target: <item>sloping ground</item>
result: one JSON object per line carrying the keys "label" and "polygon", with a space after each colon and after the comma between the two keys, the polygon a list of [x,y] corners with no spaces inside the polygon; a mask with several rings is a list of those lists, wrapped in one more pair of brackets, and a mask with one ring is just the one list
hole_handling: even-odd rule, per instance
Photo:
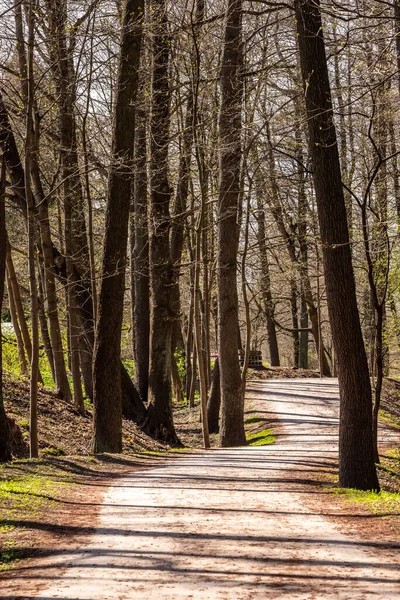
{"label": "sloping ground", "polygon": [[[92,412],[88,409],[85,415],[81,415],[74,410],[73,406],[63,401],[49,388],[39,386],[38,405],[39,452],[41,456],[82,455],[90,454],[91,450],[92,428]],[[28,457],[29,401],[29,382],[22,380],[12,380],[6,376],[4,383],[4,398],[6,411],[9,417],[13,418],[22,431],[22,435],[25,442],[21,447],[18,433],[16,441],[16,457]],[[123,425],[123,444],[124,452],[131,453],[141,450],[164,450],[166,445],[151,439],[142,432],[134,423],[124,420]]]}
{"label": "sloping ground", "polygon": [[[147,600],[152,597],[168,600],[179,598],[230,600],[247,600],[271,598],[301,599],[322,598],[343,599],[400,598],[399,529],[377,531],[365,526],[373,520],[384,525],[385,514],[374,516],[336,507],[329,491],[320,488],[320,474],[331,475],[336,466],[338,414],[337,386],[334,381],[284,381],[253,383],[249,389],[249,412],[276,422],[277,443],[273,446],[216,450],[174,457],[152,469],[129,473],[110,487],[105,496],[96,529],[77,528],[74,547],[61,544],[56,552],[50,550],[44,558],[2,577],[0,598],[124,599]],[[360,523],[361,537],[354,523]],[[399,437],[389,432],[393,442]]]}

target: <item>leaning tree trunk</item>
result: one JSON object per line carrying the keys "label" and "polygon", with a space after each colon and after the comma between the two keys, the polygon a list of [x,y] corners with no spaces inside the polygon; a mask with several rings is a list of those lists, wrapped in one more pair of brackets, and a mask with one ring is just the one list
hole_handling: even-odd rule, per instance
{"label": "leaning tree trunk", "polygon": [[94,394],[94,433],[93,448],[95,452],[122,452],[122,402],[120,357],[125,283],[125,274],[134,146],[135,107],[138,85],[138,72],[141,52],[142,24],[144,0],[126,0],[124,4],[115,108],[112,150],[112,163],[109,178],[102,271],[94,354],[93,382]]}
{"label": "leaning tree trunk", "polygon": [[2,307],[5,283],[6,259],[6,237],[5,214],[6,163],[4,157],[2,163],[0,189],[0,462],[6,462],[11,460],[10,437],[10,432],[8,420],[5,412],[3,400],[2,362],[2,344],[1,321]]}
{"label": "leaning tree trunk", "polygon": [[379,490],[379,485],[373,458],[372,415],[372,400],[368,366],[361,329],[356,297],[355,283],[350,250],[345,201],[343,191],[335,127],[333,121],[331,94],[319,4],[319,0],[295,0],[297,32],[310,139],[310,148],[324,263],[327,300],[333,340],[337,359],[341,402],[339,442],[339,481],[341,486],[366,490]]}
{"label": "leaning tree trunk", "polygon": [[171,368],[172,310],[171,288],[173,280],[169,240],[170,218],[169,208],[171,193],[168,176],[168,153],[170,110],[169,52],[170,42],[168,31],[167,10],[165,0],[153,0],[152,7],[153,61],[151,123],[151,152],[150,175],[151,201],[150,259],[151,275],[151,300],[150,360],[149,379],[147,432],[174,444],[178,441],[174,426],[172,411]]}
{"label": "leaning tree trunk", "polygon": [[218,257],[217,261],[218,311],[219,325],[218,338],[221,391],[221,413],[220,444],[224,447],[244,445],[246,441],[244,426],[244,398],[239,361],[237,340],[239,327],[238,317],[237,268],[238,234],[238,206],[240,195],[241,149],[241,112],[243,91],[242,76],[243,59],[241,34],[242,8],[242,0],[229,0],[226,13],[225,34],[220,77],[221,91],[221,105],[219,119],[220,149],[220,185],[218,207]]}

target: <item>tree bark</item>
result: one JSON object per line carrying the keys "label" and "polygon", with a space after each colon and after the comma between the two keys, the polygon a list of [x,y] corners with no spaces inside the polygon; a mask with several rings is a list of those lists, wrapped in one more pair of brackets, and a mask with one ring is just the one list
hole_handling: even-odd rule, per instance
{"label": "tree bark", "polygon": [[261,270],[260,277],[260,285],[264,311],[267,327],[269,353],[271,366],[280,366],[279,348],[274,317],[274,306],[271,289],[271,284],[269,264],[267,250],[265,224],[265,213],[261,198],[261,193],[256,180],[257,212],[257,235],[258,247],[260,255],[260,266]]}
{"label": "tree bark", "polygon": [[221,390],[221,413],[220,444],[224,447],[246,445],[244,426],[244,397],[242,385],[237,343],[239,326],[238,319],[237,267],[238,233],[238,206],[240,194],[241,150],[241,113],[243,90],[241,74],[243,63],[241,31],[242,15],[242,0],[229,0],[226,12],[224,43],[220,76],[221,94],[221,103],[219,119],[220,149],[220,184],[218,206],[218,247],[217,270],[218,304],[218,317],[219,321],[218,338]]}
{"label": "tree bark", "polygon": [[148,214],[147,171],[147,144],[146,117],[144,113],[138,112],[136,116],[137,126],[135,144],[134,210],[134,235],[133,272],[135,301],[134,306],[134,346],[135,378],[138,391],[143,401],[147,402],[148,390],[150,325],[150,288],[149,263]]}
{"label": "tree bark", "polygon": [[355,283],[350,250],[345,201],[342,187],[340,166],[335,127],[333,121],[331,94],[319,4],[319,0],[295,0],[297,31],[310,139],[310,148],[323,254],[328,308],[335,351],[337,357],[341,404],[339,440],[339,482],[341,486],[366,490],[379,490],[379,485],[373,458],[372,415],[372,402],[370,381],[356,298]]}
{"label": "tree bark", "polygon": [[152,84],[151,148],[150,178],[151,198],[150,262],[151,268],[151,302],[150,358],[147,431],[152,435],[175,444],[178,440],[174,427],[172,411],[171,371],[171,344],[173,311],[172,306],[171,289],[173,278],[169,239],[170,221],[169,207],[171,195],[171,190],[168,177],[168,155],[170,108],[169,55],[170,42],[168,32],[167,10],[165,0],[154,0],[152,4],[153,62]]}
{"label": "tree bark", "polygon": [[38,458],[38,386],[39,364],[39,335],[38,312],[38,299],[35,263],[35,204],[31,184],[31,167],[36,149],[35,142],[34,119],[33,113],[34,101],[33,61],[34,43],[34,25],[35,15],[33,7],[33,0],[30,0],[28,6],[28,48],[27,71],[27,97],[26,108],[25,151],[24,169],[25,175],[25,193],[27,212],[28,234],[28,263],[31,307],[31,322],[32,350],[30,376],[30,423],[29,427],[30,437],[30,458]]}
{"label": "tree bark", "polygon": [[1,318],[5,283],[6,261],[6,234],[5,211],[6,168],[5,158],[3,157],[2,162],[0,188],[0,463],[11,461],[11,444],[9,422],[4,408],[3,395],[2,360],[2,343]]}
{"label": "tree bark", "polygon": [[207,413],[209,433],[219,433],[219,421],[221,401],[220,380],[220,374],[218,356],[215,361],[211,379],[211,386],[207,406]]}
{"label": "tree bark", "polygon": [[[63,197],[64,195],[66,273],[68,289],[67,303],[70,340],[70,361],[77,394],[76,403],[80,404],[80,357],[90,363],[90,368],[85,369],[86,378],[91,372],[91,359],[92,353],[87,336],[87,329],[94,329],[93,304],[91,292],[89,247],[86,230],[83,193],[78,155],[77,131],[75,110],[76,96],[76,80],[72,53],[67,41],[68,24],[67,19],[67,0],[47,0],[49,19],[49,37],[51,65],[57,96],[59,119],[60,151]],[[90,296],[91,311],[79,311],[82,302],[79,297],[82,293],[82,287],[85,298]],[[85,388],[88,396],[92,398],[92,381],[85,380]],[[75,277],[79,271],[79,278]],[[87,324],[84,319],[90,320]]]}
{"label": "tree bark", "polygon": [[118,76],[115,106],[112,149],[112,163],[109,178],[101,283],[99,296],[98,313],[94,354],[93,380],[94,390],[94,429],[93,448],[94,452],[122,452],[122,401],[120,357],[125,283],[125,272],[133,164],[135,115],[142,36],[142,24],[144,5],[143,0],[124,0]]}

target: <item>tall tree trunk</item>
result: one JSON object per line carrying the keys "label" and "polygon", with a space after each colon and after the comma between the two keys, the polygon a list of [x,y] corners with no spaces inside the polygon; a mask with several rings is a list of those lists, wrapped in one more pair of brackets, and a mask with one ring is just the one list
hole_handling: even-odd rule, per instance
{"label": "tall tree trunk", "polygon": [[44,193],[40,182],[38,164],[36,164],[35,175],[33,178],[33,190],[38,208],[38,217],[39,223],[44,266],[44,287],[46,291],[47,313],[49,324],[49,332],[53,351],[54,365],[54,375],[57,394],[67,402],[71,402],[71,393],[66,371],[65,358],[58,312],[57,295],[55,277],[55,268],[53,254],[53,246],[51,241],[50,224],[48,210],[48,202],[44,198]]}
{"label": "tall tree trunk", "polygon": [[148,392],[149,355],[150,318],[150,288],[149,265],[148,216],[147,171],[147,147],[146,114],[139,111],[136,116],[137,125],[135,144],[134,210],[134,230],[133,273],[135,301],[134,306],[134,346],[135,378],[137,387],[142,400],[146,403]]}
{"label": "tall tree trunk", "polygon": [[6,234],[5,211],[6,168],[6,162],[4,156],[2,162],[0,188],[0,463],[11,461],[10,436],[10,432],[8,419],[5,412],[3,398],[2,348],[1,317],[5,283],[6,261]]}
{"label": "tall tree trunk", "polygon": [[152,11],[153,57],[151,123],[151,156],[150,173],[151,203],[150,257],[151,273],[151,302],[150,360],[147,431],[151,434],[173,443],[179,442],[174,427],[172,411],[171,371],[171,343],[173,310],[171,304],[171,287],[173,280],[169,240],[170,218],[169,208],[171,192],[168,176],[168,155],[170,108],[169,55],[170,42],[168,31],[166,0],[152,0]]}
{"label": "tall tree trunk", "polygon": [[341,403],[339,441],[339,481],[341,486],[366,490],[378,490],[379,486],[374,463],[372,429],[372,399],[367,360],[361,330],[349,242],[345,201],[342,187],[340,165],[333,116],[330,87],[320,11],[319,0],[295,0],[297,32],[309,130],[311,155],[324,262],[327,299],[333,340],[337,359]]}
{"label": "tall tree trunk", "polygon": [[242,75],[243,60],[241,32],[242,26],[242,0],[228,0],[225,22],[224,44],[220,76],[221,92],[221,103],[219,119],[220,149],[220,185],[218,205],[218,256],[217,260],[218,312],[219,325],[218,332],[218,341],[221,388],[221,413],[220,444],[224,447],[244,445],[246,441],[244,426],[244,398],[239,361],[237,340],[239,327],[238,318],[237,269],[238,234],[238,205],[240,194],[241,150],[241,114],[243,90]]}
{"label": "tall tree trunk", "polygon": [[[200,66],[200,56],[198,51],[197,38],[205,12],[205,0],[195,0],[194,8],[195,18],[191,13],[192,27],[191,63],[194,71],[194,83],[187,97],[184,131],[182,138],[182,149],[179,163],[178,180],[173,211],[173,217],[170,238],[170,249],[173,272],[173,279],[171,291],[171,305],[173,313],[171,359],[175,360],[174,354],[178,340],[182,337],[181,332],[181,309],[179,280],[184,240],[184,230],[186,218],[187,200],[189,191],[191,159],[193,144],[196,135],[198,90]],[[183,396],[181,381],[174,376],[175,398]],[[191,360],[190,356],[187,360]],[[206,372],[207,378],[207,365]]]}
{"label": "tall tree trunk", "polygon": [[[36,106],[35,99],[33,99],[34,121],[34,126],[32,134],[32,153],[30,166],[32,191],[35,201],[39,226],[39,234],[37,242],[42,251],[44,266],[43,272],[44,276],[42,286],[46,292],[47,308],[50,332],[50,339],[52,347],[52,360],[48,352],[50,366],[52,369],[53,377],[56,387],[56,393],[66,401],[71,401],[71,395],[66,371],[61,332],[58,315],[57,297],[55,281],[53,255],[48,207],[48,200],[45,196],[41,182],[39,160],[40,122]],[[26,107],[28,101],[27,60],[23,28],[23,21],[21,3],[15,0],[15,16],[17,47],[21,80],[21,93]],[[43,341],[47,343],[45,322],[41,316],[45,306],[39,306],[39,312]],[[39,280],[39,293],[40,291],[40,278]]]}
{"label": "tall tree trunk", "polygon": [[39,321],[43,345],[52,375],[53,382],[55,381],[54,358],[52,346],[48,328],[48,324],[45,311],[44,284],[43,286],[44,275],[43,270],[44,272],[43,262],[40,260],[37,261],[38,281],[38,290],[39,312]]}
{"label": "tall tree trunk", "polygon": [[257,210],[257,235],[258,247],[260,255],[260,283],[264,314],[266,319],[269,351],[271,366],[280,366],[280,360],[278,342],[274,317],[274,306],[271,288],[271,282],[266,240],[265,223],[265,213],[261,198],[261,193],[256,180]]}
{"label": "tall tree trunk", "polygon": [[292,328],[293,350],[293,366],[297,368],[299,365],[300,347],[299,334],[298,305],[298,298],[296,281],[292,278],[290,282],[290,286],[291,292],[290,301],[292,321]]}
{"label": "tall tree trunk", "polygon": [[[88,328],[93,331],[93,306],[90,281],[91,275],[84,209],[84,202],[77,146],[77,132],[75,111],[76,95],[76,80],[71,49],[67,43],[68,24],[67,19],[67,0],[48,0],[50,58],[57,95],[59,116],[61,169],[64,200],[65,222],[64,221],[65,235],[66,266],[68,285],[68,296],[67,301],[71,344],[71,366],[75,380],[80,379],[79,365],[80,356],[91,364],[92,348],[86,333]],[[83,323],[80,332],[78,322],[78,309],[73,306],[81,306],[80,296],[83,291],[79,288],[84,288],[84,297],[90,297],[90,312],[79,311],[79,321]],[[89,397],[92,397],[92,381],[85,381],[85,388]],[[91,373],[91,368],[85,368],[86,377]],[[89,319],[89,323],[85,323],[85,319]],[[79,354],[79,346],[82,350]]]}
{"label": "tall tree trunk", "polygon": [[299,362],[300,368],[308,369],[308,348],[309,334],[308,329],[309,325],[308,310],[305,294],[305,281],[309,280],[308,269],[308,252],[307,229],[307,199],[305,185],[306,174],[303,166],[304,162],[304,158],[302,148],[302,135],[300,125],[302,114],[299,100],[296,101],[296,122],[295,135],[297,152],[296,155],[299,181],[298,182],[298,235],[300,254],[299,260],[300,262],[300,319]]}
{"label": "tall tree trunk", "polygon": [[144,0],[124,0],[118,75],[113,128],[112,161],[109,178],[101,284],[100,288],[94,357],[93,379],[94,391],[94,431],[93,448],[95,452],[122,452],[122,402],[120,357],[125,283],[125,273],[134,148],[135,110],[138,85],[138,71],[140,62]]}
{"label": "tall tree trunk", "polygon": [[304,369],[308,369],[308,346],[309,334],[308,330],[309,324],[307,304],[305,298],[303,286],[301,281],[301,293],[300,316],[300,337],[299,360],[299,366]]}
{"label": "tall tree trunk", "polygon": [[36,225],[34,197],[31,186],[31,172],[32,158],[36,149],[34,140],[35,136],[33,111],[34,103],[33,59],[34,47],[34,14],[33,0],[29,0],[28,9],[28,44],[26,122],[25,139],[25,159],[24,163],[25,181],[25,194],[27,210],[28,234],[28,261],[31,309],[31,323],[32,349],[30,379],[30,458],[38,458],[38,386],[39,364],[39,335],[38,312],[38,298],[35,265],[35,240],[36,236],[35,229]]}

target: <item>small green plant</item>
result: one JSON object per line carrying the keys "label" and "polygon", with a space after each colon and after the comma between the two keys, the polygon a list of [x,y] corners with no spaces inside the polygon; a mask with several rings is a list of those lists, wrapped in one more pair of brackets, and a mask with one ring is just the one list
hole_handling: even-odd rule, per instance
{"label": "small green plant", "polygon": [[400,493],[396,493],[383,491],[376,493],[372,491],[363,491],[338,487],[332,488],[332,492],[343,497],[350,502],[355,502],[365,505],[372,513],[398,514],[400,511]]}

